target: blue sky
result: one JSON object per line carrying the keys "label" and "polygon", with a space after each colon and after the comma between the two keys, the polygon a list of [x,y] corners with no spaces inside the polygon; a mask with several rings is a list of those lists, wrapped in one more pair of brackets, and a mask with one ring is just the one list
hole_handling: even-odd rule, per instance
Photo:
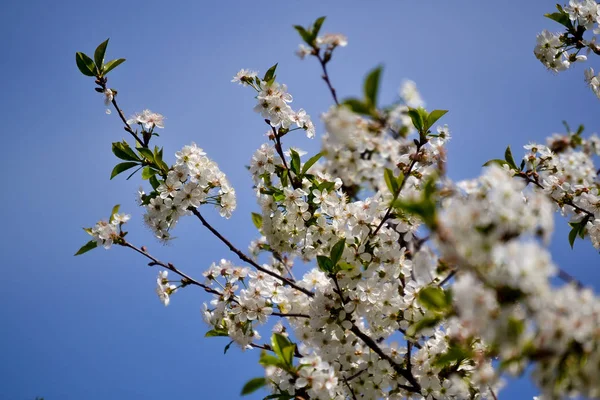
{"label": "blue sky", "polygon": [[[486,160],[501,156],[508,143],[520,157],[519,146],[563,130],[561,120],[585,124],[588,134],[598,130],[598,101],[584,84],[582,66],[555,77],[532,56],[536,32],[559,27],[542,16],[553,9],[554,1],[452,2],[387,1],[173,2],[155,1],[51,2],[34,0],[1,2],[0,27],[2,87],[3,153],[0,159],[7,198],[17,196],[1,212],[7,228],[1,244],[3,289],[0,293],[0,350],[5,361],[0,364],[0,399],[135,399],[237,399],[243,382],[263,372],[257,365],[258,353],[233,350],[223,356],[224,339],[203,339],[206,329],[199,311],[205,295],[194,288],[178,292],[165,309],[153,293],[157,270],[147,267],[144,260],[125,249],[98,250],[76,259],[73,254],[89,237],[80,229],[108,216],[112,205],[122,203],[122,210],[133,214],[128,239],[196,277],[212,262],[233,256],[194,220],[182,221],[175,234],[181,238],[168,247],[160,246],[143,225],[133,199],[139,180],[108,179],[115,160],[109,144],[126,137],[115,114],[105,115],[101,97],[93,91],[93,82],[76,71],[74,52],[89,52],[110,36],[107,58],[127,57],[127,62],[110,74],[109,86],[118,89],[120,106],[129,114],[147,107],[168,117],[160,139],[170,162],[179,148],[195,140],[228,175],[238,194],[238,211],[226,222],[210,211],[204,213],[232,241],[243,249],[256,235],[248,214],[256,209],[246,166],[254,150],[264,141],[265,124],[253,110],[253,92],[228,82],[240,68],[264,70],[279,61],[278,76],[294,96],[294,108],[304,108],[316,119],[332,103],[314,60],[300,61],[293,53],[300,41],[291,25],[307,25],[322,14],[328,16],[323,31],[346,33],[350,46],[337,52],[329,70],[341,98],[359,94],[364,73],[381,62],[385,66],[381,101],[392,101],[403,78],[415,80],[430,108],[450,109],[444,120],[454,135],[449,145],[449,174],[456,179],[475,177]],[[597,252],[586,242],[577,242],[575,253],[568,247],[566,222],[559,220],[551,249],[557,264],[598,289]],[[537,392],[524,380],[502,392],[500,398],[529,398]],[[299,135],[285,142],[316,153],[319,143]]]}

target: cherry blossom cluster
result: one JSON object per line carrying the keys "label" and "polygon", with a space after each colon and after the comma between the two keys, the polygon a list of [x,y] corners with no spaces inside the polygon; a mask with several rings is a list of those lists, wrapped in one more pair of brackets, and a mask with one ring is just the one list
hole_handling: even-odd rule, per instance
{"label": "cherry blossom cluster", "polygon": [[562,214],[569,218],[569,223],[573,228],[570,240],[572,245],[576,237],[589,237],[595,248],[600,249],[600,186],[597,173],[598,169],[594,162],[594,158],[600,155],[600,139],[595,133],[587,138],[582,135],[582,126],[575,132],[568,132],[564,134],[555,134],[548,138],[546,145],[536,144],[531,144],[524,146],[527,151],[523,159],[523,167],[515,173],[549,196],[560,210]]}
{"label": "cherry blossom cluster", "polygon": [[224,173],[219,169],[218,165],[207,157],[205,152],[194,143],[184,146],[176,155],[177,161],[168,171],[164,180],[148,195],[141,190],[139,194],[141,203],[147,209],[143,219],[159,239],[167,241],[170,237],[170,231],[177,223],[180,217],[189,214],[191,209],[196,209],[202,204],[213,204],[218,210],[221,216],[229,218],[236,207],[236,198],[235,193]]}
{"label": "cherry blossom cluster", "polygon": [[[565,30],[556,34],[545,30],[538,34],[534,54],[548,69],[554,72],[559,72],[570,68],[573,63],[587,60],[587,54],[591,53],[600,54],[600,48],[596,43],[597,39],[596,35],[600,33],[600,5],[594,0],[570,0],[568,5],[564,7],[557,5],[557,12],[548,14],[545,16],[564,26]],[[592,67],[585,70],[585,80],[596,96],[600,98],[599,81]],[[591,39],[585,38],[585,32],[592,31],[594,35]],[[586,54],[579,54],[585,50]]]}
{"label": "cherry blossom cluster", "polygon": [[121,238],[121,226],[130,220],[130,215],[114,213],[108,222],[104,220],[97,222],[95,226],[86,230],[93,238],[98,246],[102,246],[106,249],[108,249]]}
{"label": "cherry blossom cluster", "polygon": [[254,109],[256,112],[260,113],[262,117],[269,121],[270,126],[288,131],[294,123],[297,128],[306,130],[307,137],[312,138],[315,136],[315,128],[309,116],[303,108],[296,112],[288,104],[292,102],[293,98],[287,91],[287,85],[276,83],[274,74],[276,65],[265,74],[264,80],[259,79],[256,72],[251,71],[244,69],[240,70],[232,80],[232,82],[237,82],[242,85],[253,87],[257,92],[257,104]]}

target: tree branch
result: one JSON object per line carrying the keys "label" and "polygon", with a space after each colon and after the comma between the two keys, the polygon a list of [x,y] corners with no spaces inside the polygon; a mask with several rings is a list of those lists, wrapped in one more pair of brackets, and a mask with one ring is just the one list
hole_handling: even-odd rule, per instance
{"label": "tree branch", "polygon": [[261,266],[238,249],[207,222],[197,209],[193,208],[192,212],[208,230],[220,240],[234,253],[243,261],[251,265],[258,270],[281,281],[285,285],[287,285],[301,292],[310,297],[314,297],[315,294],[306,289],[297,285],[291,280],[284,277]]}

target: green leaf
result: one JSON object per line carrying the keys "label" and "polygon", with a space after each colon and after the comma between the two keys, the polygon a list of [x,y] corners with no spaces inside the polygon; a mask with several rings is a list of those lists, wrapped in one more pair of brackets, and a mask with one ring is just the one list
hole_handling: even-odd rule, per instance
{"label": "green leaf", "polygon": [[293,149],[290,149],[291,157],[291,163],[290,168],[297,177],[300,173],[301,169],[301,162],[299,154]]}
{"label": "green leaf", "polygon": [[252,221],[256,228],[260,230],[262,226],[262,215],[254,212],[251,213],[252,219]]}
{"label": "green leaf", "polygon": [[277,63],[268,69],[263,78],[263,81],[268,82],[270,82],[275,79],[276,75],[275,74],[278,64]]}
{"label": "green leaf", "polygon": [[325,16],[322,16],[315,21],[313,25],[312,31],[311,33],[313,38],[316,38],[318,35],[322,26],[322,25],[326,18]]}
{"label": "green leaf", "polygon": [[303,165],[301,173],[302,175],[306,174],[307,171],[324,155],[324,152],[321,152],[312,157]]}
{"label": "green leaf", "polygon": [[120,59],[115,59],[108,62],[104,65],[103,72],[104,75],[108,74],[109,72],[127,60],[123,58],[118,58]]}
{"label": "green leaf", "polygon": [[483,166],[489,166],[493,164],[496,164],[500,166],[508,165],[508,162],[504,161],[506,160],[498,159],[492,159],[483,164]]}
{"label": "green leaf", "polygon": [[569,14],[563,11],[562,12],[550,13],[544,14],[544,16],[570,29],[574,28],[569,18]]}
{"label": "green leaf", "polygon": [[332,248],[330,254],[330,259],[332,263],[333,266],[337,265],[337,264],[341,258],[342,255],[344,250],[346,241],[344,237],[338,241]]}
{"label": "green leaf", "polygon": [[299,25],[295,25],[294,27],[298,32],[305,43],[312,47],[313,44],[313,39],[311,34],[303,27]]}
{"label": "green leaf", "polygon": [[149,181],[153,189],[155,190],[160,186],[160,182],[159,181],[156,177],[156,175],[154,175],[149,178]]}
{"label": "green leaf", "polygon": [[140,165],[136,162],[124,162],[116,165],[112,171],[111,174],[110,178],[111,180],[116,176],[125,171],[138,165]]}
{"label": "green leaf", "polygon": [[126,142],[113,142],[112,145],[112,151],[115,156],[120,159],[128,161],[141,161],[137,155],[133,151]]}
{"label": "green leaf", "polygon": [[97,69],[102,72],[104,63],[104,59],[106,50],[109,40],[110,39],[107,39],[98,46],[95,51],[94,55],[94,59]]}
{"label": "green leaf", "polygon": [[95,240],[91,240],[88,242],[78,250],[75,254],[75,256],[77,256],[85,253],[97,247],[99,245],[98,244]]}
{"label": "green leaf", "polygon": [[434,110],[428,115],[427,120],[427,129],[431,128],[438,120],[448,112],[448,110]]}
{"label": "green leaf", "polygon": [[341,261],[337,263],[337,267],[341,270],[350,270],[354,269],[354,266],[351,264]]}
{"label": "green leaf", "polygon": [[333,272],[333,268],[334,266],[332,262],[329,258],[325,256],[319,255],[318,257],[317,255],[317,260],[319,268],[324,272],[329,273]]}
{"label": "green leaf", "polygon": [[87,76],[92,76],[92,77],[96,76],[96,68],[94,62],[90,57],[85,54],[81,52],[76,52],[76,62],[77,66],[81,73]]}
{"label": "green leaf", "polygon": [[438,356],[432,365],[443,368],[450,366],[452,364],[460,364],[463,360],[471,358],[472,353],[468,350],[458,345],[452,344],[445,353]]}
{"label": "green leaf", "polygon": [[228,350],[229,350],[231,346],[234,342],[233,340],[231,341],[225,346],[224,350],[224,354],[226,354]]}
{"label": "green leaf", "polygon": [[295,344],[291,344],[281,349],[281,357],[284,361],[290,368],[293,367],[293,358],[295,351],[296,346]]}
{"label": "green leaf", "polygon": [[578,223],[575,227],[574,225],[573,227],[569,233],[568,237],[569,243],[572,249],[573,249],[575,240],[576,240],[580,228]]}
{"label": "green leaf", "polygon": [[362,115],[371,115],[373,112],[373,107],[367,104],[361,100],[354,98],[351,98],[344,100],[342,104],[348,106],[354,113]]}
{"label": "green leaf", "polygon": [[284,169],[281,173],[281,178],[280,176],[281,183],[283,187],[287,187],[289,183],[289,179],[288,181],[289,175],[289,171],[286,169]]}
{"label": "green leaf", "polygon": [[435,327],[443,318],[443,316],[439,314],[426,314],[422,319],[410,326],[407,330],[407,336],[412,337],[417,333],[424,329],[429,328]]}
{"label": "green leaf", "polygon": [[413,108],[409,108],[408,114],[410,117],[414,127],[420,132],[422,131],[424,126],[424,122],[422,116],[422,115],[418,110]]}
{"label": "green leaf", "polygon": [[525,330],[525,323],[523,320],[512,317],[508,319],[507,330],[507,336],[512,342],[516,342],[520,337]]}
{"label": "green leaf", "polygon": [[287,371],[288,367],[284,362],[284,361],[277,357],[266,353],[264,350],[261,354],[259,361],[260,364],[265,367],[268,366],[274,366]]}
{"label": "green leaf", "polygon": [[511,151],[510,146],[508,146],[505,152],[505,159],[509,166],[513,169],[518,170],[518,168],[514,159]]}
{"label": "green leaf", "polygon": [[214,329],[207,332],[206,331],[205,337],[223,337],[228,336],[228,334],[226,330],[222,329]]}
{"label": "green leaf", "polygon": [[389,191],[395,196],[397,194],[399,186],[398,187],[398,182],[396,179],[392,170],[388,168],[385,168],[384,172],[384,176],[385,182]]}
{"label": "green leaf", "polygon": [[376,106],[381,74],[382,72],[382,66],[379,66],[370,71],[365,80],[364,85],[364,94],[366,102],[374,107]]}
{"label": "green leaf", "polygon": [[273,350],[279,357],[285,361],[282,351],[285,348],[293,344],[291,342],[286,336],[278,333],[273,333],[271,337],[271,346]]}
{"label": "green leaf", "polygon": [[114,218],[114,215],[118,213],[120,208],[120,207],[119,203],[112,208],[111,213],[109,220],[110,223],[112,223]]}
{"label": "green leaf", "polygon": [[426,287],[419,291],[418,296],[417,296],[420,303],[430,311],[438,312],[442,312],[447,310],[451,305],[451,299],[449,293],[438,287]]}
{"label": "green leaf", "polygon": [[147,180],[153,177],[158,171],[148,166],[142,170],[142,179]]}
{"label": "green leaf", "polygon": [[264,377],[257,377],[259,378],[254,378],[248,381],[243,387],[241,393],[241,395],[247,395],[252,393],[266,385],[267,381]]}
{"label": "green leaf", "polygon": [[145,148],[140,147],[136,148],[141,155],[149,161],[153,163],[155,162],[154,158],[154,154],[150,149],[146,148]]}

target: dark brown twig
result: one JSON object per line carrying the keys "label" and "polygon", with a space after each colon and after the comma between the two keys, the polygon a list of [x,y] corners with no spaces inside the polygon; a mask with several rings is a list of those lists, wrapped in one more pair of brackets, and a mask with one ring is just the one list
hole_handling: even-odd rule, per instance
{"label": "dark brown twig", "polygon": [[315,294],[304,288],[299,286],[291,280],[284,277],[261,266],[238,249],[207,222],[197,209],[191,209],[192,213],[199,219],[201,223],[243,261],[251,265],[257,270],[277,279],[285,285],[287,285],[301,292],[310,297],[314,297]]}

